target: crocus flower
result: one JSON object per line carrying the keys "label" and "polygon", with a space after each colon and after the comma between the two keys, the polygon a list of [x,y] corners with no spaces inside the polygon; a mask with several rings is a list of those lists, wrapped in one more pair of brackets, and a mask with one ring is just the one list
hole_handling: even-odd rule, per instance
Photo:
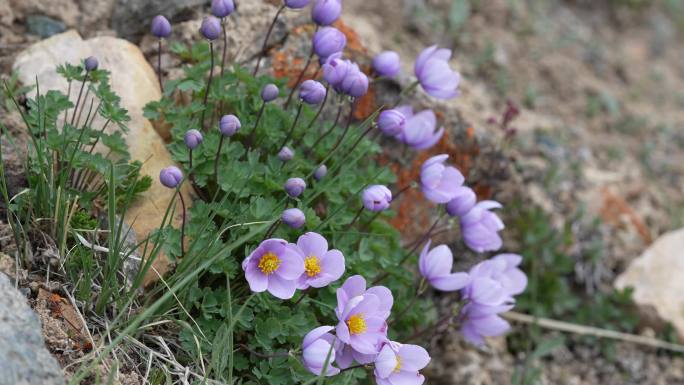
{"label": "crocus flower", "polygon": [[338,52],[328,57],[324,62],[322,67],[323,71],[323,76],[326,81],[337,90],[347,74],[352,65],[350,61],[342,59],[342,53]]}
{"label": "crocus flower", "polygon": [[199,131],[195,129],[192,129],[187,131],[184,137],[184,141],[187,147],[191,150],[193,150],[199,146],[203,141],[203,136]]}
{"label": "crocus flower", "polygon": [[293,159],[295,154],[293,150],[286,146],[283,146],[279,152],[278,155],[279,160],[283,162],[287,162]]}
{"label": "crocus flower", "polygon": [[461,217],[460,221],[461,229],[465,243],[472,250],[480,253],[490,251],[495,251],[501,248],[502,244],[502,240],[498,232],[504,229],[504,225],[497,215],[489,210],[497,209],[502,207],[500,203],[493,201],[483,201],[476,204],[468,213]]}
{"label": "crocus flower", "polygon": [[406,117],[400,110],[396,109],[389,109],[381,112],[378,118],[377,123],[378,127],[383,134],[394,137],[399,135],[403,132],[405,125],[406,121]]}
{"label": "crocus flower", "polygon": [[428,241],[421,253],[419,259],[419,270],[422,276],[436,289],[442,291],[455,291],[464,288],[469,282],[469,275],[463,272],[451,273],[453,265],[453,256],[451,250],[445,245],[440,245],[430,250],[431,241]]}
{"label": "crocus flower", "polygon": [[303,290],[311,287],[322,288],[339,279],[345,271],[345,259],[342,253],[337,249],[328,250],[328,243],[326,239],[319,234],[313,232],[309,232],[299,237],[295,248],[305,262],[305,270],[298,280],[298,288]]}
{"label": "crocus flower", "polygon": [[304,262],[296,250],[284,240],[280,239],[269,239],[262,242],[242,263],[242,267],[251,290],[254,292],[262,292],[267,291],[276,297],[282,299],[288,299],[292,298],[295,292],[297,284],[297,280],[304,270]]}
{"label": "crocus flower", "polygon": [[441,138],[445,131],[443,127],[436,131],[436,116],[432,110],[425,110],[415,114],[410,106],[404,106],[394,109],[402,112],[407,119],[403,129],[396,138],[403,142],[415,150],[425,150],[435,145]]}
{"label": "crocus flower", "polygon": [[424,50],[417,59],[415,65],[415,74],[423,89],[430,95],[436,98],[443,99],[450,99],[459,95],[458,87],[460,82],[460,74],[450,68],[449,63],[451,56],[451,50],[447,49],[440,49],[435,45]]}
{"label": "crocus flower", "polygon": [[98,60],[93,56],[91,56],[85,59],[85,67],[86,71],[90,72],[91,71],[97,70],[97,69],[99,65]]}
{"label": "crocus flower", "polygon": [[340,31],[333,27],[324,27],[315,33],[313,39],[313,47],[316,54],[321,58],[327,58],[333,54],[340,52],[342,52],[347,43],[346,36]]}
{"label": "crocus flower", "polygon": [[301,178],[291,178],[286,181],[284,187],[285,191],[290,197],[295,198],[299,196],[303,193],[306,188],[306,182]]}
{"label": "crocus flower", "polygon": [[304,366],[312,373],[319,375],[324,371],[324,367],[327,359],[328,365],[325,371],[325,376],[332,376],[337,374],[341,371],[332,365],[335,359],[335,351],[333,348],[335,337],[329,332],[335,328],[331,326],[321,326],[310,331],[304,338],[302,345],[302,351]]}
{"label": "crocus flower", "polygon": [[446,203],[453,199],[456,195],[459,187],[464,183],[464,176],[455,168],[444,164],[449,156],[444,154],[429,158],[422,166],[421,171],[421,188],[426,198],[436,203],[441,204]]}
{"label": "crocus flower", "polygon": [[160,39],[170,36],[172,29],[171,25],[167,18],[162,15],[157,15],[152,19],[151,28],[151,34]]}
{"label": "crocus flower", "polygon": [[322,180],[327,174],[328,170],[326,165],[322,165],[318,167],[314,173],[314,179],[318,181]]}
{"label": "crocus flower", "polygon": [[475,303],[468,303],[463,308],[461,312],[461,331],[466,341],[477,346],[482,346],[484,343],[484,337],[493,337],[502,335],[510,329],[509,323],[497,314],[510,310],[514,306],[510,305],[488,306]]}
{"label": "crocus flower", "polygon": [[306,7],[309,4],[310,0],[285,0],[284,3],[288,8],[294,9],[298,9]]}
{"label": "crocus flower", "polygon": [[183,180],[183,174],[180,169],[174,166],[170,166],[165,168],[160,171],[160,182],[166,187],[175,189]]}
{"label": "crocus flower", "polygon": [[200,29],[200,32],[204,38],[210,41],[216,40],[220,35],[222,30],[221,27],[220,22],[216,17],[212,16],[208,16],[203,19]]}
{"label": "crocus flower", "polygon": [[446,204],[446,210],[449,215],[453,217],[462,216],[466,214],[475,206],[477,199],[475,192],[470,188],[466,186],[461,186],[458,190],[455,197],[450,201]]}
{"label": "crocus flower", "polygon": [[222,136],[226,137],[230,137],[236,134],[241,127],[241,122],[236,116],[231,114],[232,115],[226,115],[221,118],[219,124],[219,128]]}
{"label": "crocus flower", "polygon": [[408,344],[402,344],[394,342],[386,342],[382,347],[375,361],[375,371],[376,381],[377,385],[422,385],[425,379],[419,372],[420,370],[427,366],[431,359],[427,351],[420,346]]}
{"label": "crocus flower", "polygon": [[291,208],[284,211],[281,216],[281,220],[287,225],[292,228],[297,229],[301,228],[305,224],[306,218],[304,212],[297,208]]}
{"label": "crocus flower", "polygon": [[385,77],[392,78],[398,75],[401,69],[400,57],[396,52],[392,51],[386,51],[379,54],[373,59],[372,66],[375,72],[380,76]]}
{"label": "crocus flower", "polygon": [[364,96],[368,92],[369,84],[369,79],[359,68],[357,64],[353,63],[346,75],[338,87],[340,91],[354,98],[358,98]]}
{"label": "crocus flower", "polygon": [[230,15],[234,11],[235,7],[233,0],[212,0],[211,5],[211,12],[215,17],[220,18],[224,18]]}
{"label": "crocus flower", "polygon": [[325,87],[320,82],[313,80],[305,80],[300,87],[300,98],[303,102],[311,105],[315,105],[319,104],[323,101],[325,97],[327,92]]}
{"label": "crocus flower", "polygon": [[370,211],[374,212],[378,212],[383,211],[389,208],[392,201],[392,193],[386,186],[382,185],[371,185],[364,190],[362,194],[362,201],[365,208]]}
{"label": "crocus flower", "polygon": [[339,318],[339,322],[336,328],[336,334],[340,341],[350,346],[355,351],[362,354],[377,354],[379,350],[379,344],[383,342],[386,338],[387,332],[387,325],[386,323],[387,313],[381,309],[383,300],[375,294],[366,292],[365,294],[350,299],[346,304]]}
{"label": "crocus flower", "polygon": [[341,0],[316,0],[312,9],[312,18],[315,23],[321,26],[327,26],[333,24],[341,15],[342,9],[342,5]]}
{"label": "crocus flower", "polygon": [[274,84],[268,84],[262,88],[261,93],[262,100],[267,103],[272,101],[276,99],[279,95],[279,91],[278,87]]}

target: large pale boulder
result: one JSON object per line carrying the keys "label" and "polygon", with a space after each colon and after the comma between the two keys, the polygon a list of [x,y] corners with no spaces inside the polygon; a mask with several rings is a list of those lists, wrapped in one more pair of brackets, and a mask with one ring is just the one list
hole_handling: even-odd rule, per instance
{"label": "large pale boulder", "polygon": [[669,322],[674,326],[680,337],[684,338],[684,284],[684,228],[666,234],[657,239],[641,256],[633,261],[626,271],[616,279],[615,286],[620,290],[631,286],[634,290],[633,300],[639,305],[649,309],[654,309],[662,320]]}
{"label": "large pale boulder", "polygon": [[[111,82],[113,91],[121,97],[121,105],[128,110],[131,120],[128,124],[129,130],[126,139],[132,159],[143,162],[142,173],[151,176],[155,181],[152,186],[126,213],[126,221],[133,229],[139,239],[143,239],[159,226],[165,212],[173,197],[174,191],[161,186],[157,181],[160,170],[173,163],[163,141],[148,120],[143,117],[143,107],[150,101],[158,100],[161,96],[155,73],[142,54],[138,47],[124,40],[111,37],[99,37],[84,41],[76,31],[68,31],[32,45],[18,56],[14,64],[14,68],[23,84],[34,84],[36,75],[42,92],[50,89],[61,90],[66,93],[67,83],[56,71],[57,66],[66,62],[77,64],[85,57],[94,56],[99,60],[100,68],[111,72]],[[168,259],[162,255],[153,266],[161,273],[168,271]],[[179,202],[173,224],[178,226],[181,220]],[[104,122],[95,120],[94,127],[101,127]],[[189,197],[189,191],[186,187],[183,194]],[[152,279],[157,275],[153,272],[147,277]],[[76,92],[72,92],[72,99],[76,98]]]}

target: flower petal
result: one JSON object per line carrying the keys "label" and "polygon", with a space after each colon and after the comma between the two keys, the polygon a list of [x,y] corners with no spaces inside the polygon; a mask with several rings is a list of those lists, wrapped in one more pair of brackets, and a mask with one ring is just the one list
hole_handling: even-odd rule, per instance
{"label": "flower petal", "polygon": [[454,273],[444,276],[435,277],[429,281],[431,285],[438,290],[443,291],[454,291],[459,290],[468,285],[470,281],[468,273],[460,272],[458,273]]}
{"label": "flower petal", "polygon": [[315,256],[321,258],[328,250],[328,243],[326,239],[318,233],[312,232],[308,232],[298,238],[297,244],[304,254],[304,257]]}
{"label": "flower petal", "polygon": [[289,299],[293,297],[296,290],[297,284],[297,280],[286,280],[282,278],[276,274],[272,274],[274,275],[269,276],[268,283],[268,291],[273,295],[278,298],[283,299]]}
{"label": "flower petal", "polygon": [[291,244],[286,247],[279,256],[281,263],[274,275],[276,275],[286,280],[296,280],[305,272],[304,262],[299,252],[297,251],[296,246]]}
{"label": "flower petal", "polygon": [[423,347],[409,344],[403,344],[399,349],[398,354],[401,359],[402,366],[401,367],[402,371],[411,371],[416,372],[427,366],[431,359],[427,351]]}

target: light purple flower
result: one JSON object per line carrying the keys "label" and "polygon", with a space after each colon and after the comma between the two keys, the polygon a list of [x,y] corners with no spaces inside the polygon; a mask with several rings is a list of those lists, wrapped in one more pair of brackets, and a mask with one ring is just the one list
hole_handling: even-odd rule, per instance
{"label": "light purple flower", "polygon": [[482,346],[484,343],[484,337],[493,337],[502,335],[510,329],[510,324],[498,315],[511,309],[514,305],[504,305],[492,306],[482,305],[475,303],[468,303],[463,308],[461,312],[461,331],[466,341],[477,346]]}
{"label": "light purple flower", "polygon": [[382,347],[375,361],[375,371],[376,381],[377,385],[422,385],[425,379],[424,376],[418,372],[427,366],[431,359],[427,351],[420,346],[408,344],[402,344],[394,342],[387,342]]}
{"label": "light purple flower", "polygon": [[338,305],[336,309],[336,315],[340,318],[348,302],[353,298],[358,296],[362,296],[367,293],[373,294],[382,300],[378,310],[382,311],[382,317],[386,319],[390,314],[393,303],[393,297],[391,291],[387,288],[383,286],[376,286],[366,289],[366,281],[361,275],[355,275],[348,278],[336,292]]}
{"label": "light purple flower", "polygon": [[191,150],[193,150],[199,146],[203,141],[203,136],[199,131],[195,129],[192,129],[187,131],[184,137],[184,141],[187,147]]}
{"label": "light purple flower", "polygon": [[339,30],[333,27],[324,27],[314,34],[313,41],[313,47],[316,54],[321,58],[327,58],[335,53],[342,52],[347,42],[346,36]]}
{"label": "light purple flower", "polygon": [[299,237],[295,249],[299,252],[301,257],[305,262],[305,272],[299,277],[298,284],[298,288],[303,290],[311,287],[318,288],[322,288],[339,279],[343,274],[345,270],[345,259],[342,253],[337,249],[328,250],[328,243],[326,239],[319,234],[313,232],[309,232]]}
{"label": "light purple flower", "polygon": [[460,222],[462,235],[467,246],[472,250],[480,253],[490,251],[496,251],[502,247],[502,240],[498,232],[505,228],[503,223],[497,215],[489,210],[497,209],[502,207],[500,203],[493,201],[483,201],[476,204],[468,213],[461,217]]}
{"label": "light purple flower", "polygon": [[333,24],[341,15],[342,9],[342,5],[341,0],[316,0],[313,6],[312,11],[312,18],[315,23],[321,26],[327,26]]}
{"label": "light purple flower", "polygon": [[464,176],[455,168],[444,164],[449,156],[444,154],[431,157],[422,165],[421,172],[421,188],[426,198],[438,204],[444,204],[455,198],[459,188],[464,183]]}
{"label": "light purple flower", "polygon": [[415,114],[410,106],[402,106],[395,109],[403,113],[406,119],[404,129],[397,135],[397,139],[408,145],[415,150],[425,150],[435,145],[441,138],[445,131],[443,127],[436,131],[436,116],[432,110],[425,110]]}
{"label": "light purple flower", "polygon": [[297,280],[304,270],[304,262],[297,251],[284,240],[280,239],[269,239],[262,242],[242,263],[242,267],[251,290],[254,292],[262,292],[267,291],[276,297],[282,299],[288,299],[292,298],[296,290]]}
{"label": "light purple flower", "polygon": [[295,154],[293,150],[286,146],[282,147],[278,154],[278,158],[283,162],[287,162],[293,159]]}
{"label": "light purple flower", "polygon": [[322,165],[318,167],[314,173],[314,179],[318,181],[322,180],[327,174],[328,170],[326,165]]}
{"label": "light purple flower", "polygon": [[382,302],[387,299],[381,299],[378,295],[367,292],[365,294],[351,298],[346,304],[339,318],[339,322],[336,328],[336,334],[340,341],[350,346],[355,351],[362,354],[377,354],[379,350],[380,344],[386,340],[387,330],[387,312],[382,310]]}
{"label": "light purple flower", "polygon": [[241,122],[236,116],[231,114],[232,115],[226,115],[221,118],[219,123],[219,127],[221,134],[225,137],[230,137],[236,134],[241,127]]}
{"label": "light purple flower", "polygon": [[279,91],[278,87],[274,84],[268,84],[262,88],[261,93],[262,100],[267,103],[272,101],[279,97]]}
{"label": "light purple flower", "polygon": [[157,15],[152,19],[151,28],[151,33],[156,37],[161,39],[170,36],[172,29],[171,25],[167,18],[162,15]]}
{"label": "light purple flower", "polygon": [[348,70],[346,75],[337,88],[343,93],[354,98],[358,98],[364,96],[368,92],[369,84],[369,78],[361,71],[356,63],[352,63]]}
{"label": "light purple flower", "polygon": [[462,216],[466,214],[475,206],[477,199],[475,192],[470,188],[466,186],[461,186],[458,190],[457,194],[452,200],[448,202],[446,206],[446,210],[449,215],[453,217]]}
{"label": "light purple flower", "polygon": [[458,87],[460,82],[460,74],[450,68],[449,63],[451,56],[451,50],[447,49],[440,49],[435,45],[424,50],[417,59],[415,65],[415,74],[423,89],[430,95],[436,98],[443,99],[450,99],[459,95]]}
{"label": "light purple flower", "polygon": [[442,291],[455,291],[464,288],[469,282],[469,275],[463,272],[451,273],[453,265],[453,256],[451,250],[445,245],[440,245],[431,250],[429,250],[432,241],[428,241],[422,251],[419,258],[419,270],[422,276],[436,289]]}
{"label": "light purple flower", "polygon": [[216,40],[220,35],[222,30],[221,27],[220,22],[216,17],[212,16],[208,16],[203,19],[200,29],[200,31],[204,38],[210,41]]}
{"label": "light purple flower", "polygon": [[85,59],[85,67],[86,71],[90,72],[91,71],[97,70],[97,69],[99,65],[98,60],[93,56],[91,56]]}
{"label": "light purple flower", "polygon": [[212,0],[211,7],[211,12],[215,17],[220,18],[224,18],[230,15],[234,11],[235,7],[233,0]]}
{"label": "light purple flower", "polygon": [[349,71],[349,69],[352,65],[350,61],[342,59],[342,53],[338,52],[329,56],[323,63],[322,67],[323,71],[323,76],[326,81],[337,90]]}
{"label": "light purple flower", "polygon": [[333,348],[335,337],[329,332],[335,328],[331,326],[321,326],[310,331],[304,338],[302,345],[302,351],[304,366],[308,370],[314,374],[319,375],[323,372],[326,365],[326,359],[329,361],[325,373],[326,376],[333,376],[341,372],[338,368],[331,366],[335,359],[335,351]]}
{"label": "light purple flower", "polygon": [[300,99],[304,102],[308,104],[313,105],[319,104],[323,101],[325,97],[327,92],[325,87],[320,82],[313,80],[305,80],[300,87]]}
{"label": "light purple flower", "polygon": [[385,186],[381,185],[371,185],[364,190],[362,194],[362,201],[365,208],[370,211],[375,212],[383,211],[389,208],[392,201],[392,194],[390,190]]}
{"label": "light purple flower", "polygon": [[[464,291],[464,297],[476,302],[492,304],[497,305],[506,302],[513,302],[513,296],[521,294],[527,286],[527,277],[523,271],[518,268],[522,261],[522,256],[515,254],[499,254],[488,260],[482,261],[471,268],[469,273],[472,279],[471,283]],[[476,293],[477,290],[482,290],[486,288],[491,292],[485,296],[489,298],[496,297],[500,297],[500,301],[488,301],[477,300],[482,297],[482,293]],[[480,287],[473,287],[480,279],[488,282],[484,284],[480,284]],[[490,293],[494,291],[498,292],[496,296]],[[496,285],[489,282],[487,280],[495,281]]]}
{"label": "light purple flower", "polygon": [[406,118],[404,114],[398,109],[389,109],[381,112],[378,118],[377,123],[378,127],[383,134],[394,137],[401,135],[405,127],[406,122]]}
{"label": "light purple flower", "polygon": [[182,171],[178,168],[174,166],[170,166],[165,168],[160,171],[160,182],[166,187],[171,188],[175,188],[181,183],[183,179],[183,175]]}
{"label": "light purple flower", "polygon": [[291,208],[283,211],[281,215],[281,220],[287,225],[292,228],[296,229],[300,228],[305,224],[306,218],[304,212],[297,208]]}
{"label": "light purple flower", "polygon": [[373,59],[372,66],[374,70],[378,75],[383,77],[392,78],[398,75],[401,69],[400,57],[396,52],[392,51],[386,51],[379,54]]}
{"label": "light purple flower", "polygon": [[291,178],[286,181],[284,187],[285,191],[290,197],[295,198],[299,196],[303,193],[306,188],[306,182],[301,178]]}
{"label": "light purple flower", "polygon": [[285,5],[289,8],[294,9],[298,9],[306,7],[309,4],[310,0],[284,0]]}

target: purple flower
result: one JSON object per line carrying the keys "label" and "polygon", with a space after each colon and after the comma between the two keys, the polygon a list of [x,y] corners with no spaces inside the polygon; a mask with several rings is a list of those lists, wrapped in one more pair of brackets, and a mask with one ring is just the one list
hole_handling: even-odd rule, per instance
{"label": "purple flower", "polygon": [[327,57],[322,66],[324,79],[332,86],[337,89],[344,79],[352,65],[350,61],[342,59],[342,53],[339,52]]}
{"label": "purple flower", "polygon": [[151,33],[156,37],[161,39],[170,36],[172,29],[171,25],[167,18],[162,15],[157,15],[152,19],[151,28]]}
{"label": "purple flower", "polygon": [[293,150],[286,146],[282,147],[278,154],[278,158],[283,162],[287,162],[293,159],[295,154]]}
{"label": "purple flower", "polygon": [[241,127],[241,122],[236,116],[231,114],[232,115],[227,115],[223,116],[220,120],[219,126],[221,134],[225,137],[230,137],[236,134]]}
{"label": "purple flower", "polygon": [[165,168],[160,171],[160,182],[166,187],[171,188],[175,188],[182,182],[183,178],[183,174],[180,169],[174,166],[170,166]]}
{"label": "purple flower", "polygon": [[[513,296],[521,294],[527,286],[527,277],[523,271],[518,268],[522,261],[522,256],[515,254],[500,254],[488,260],[483,261],[472,267],[469,273],[472,279],[471,283],[464,290],[464,297],[481,304],[498,305],[513,302]],[[489,298],[489,302],[478,299],[484,297]],[[486,295],[483,295],[484,289],[488,289]],[[492,300],[490,299],[498,296],[498,300]]]}
{"label": "purple flower", "polygon": [[193,150],[199,146],[203,141],[203,136],[199,131],[195,129],[192,129],[187,131],[184,137],[184,141],[187,147],[191,150]]}
{"label": "purple flower", "polygon": [[435,131],[436,125],[436,116],[432,110],[425,110],[415,114],[410,106],[402,106],[395,109],[403,113],[407,120],[402,131],[397,136],[398,139],[411,147],[415,150],[425,150],[435,145],[440,140],[444,133],[444,128]]}
{"label": "purple flower", "polygon": [[373,59],[372,66],[374,70],[378,75],[383,77],[392,78],[398,75],[401,69],[400,57],[396,52],[392,51],[386,51],[379,54]]}
{"label": "purple flower", "polygon": [[221,28],[220,21],[216,17],[212,16],[208,16],[203,19],[200,29],[200,31],[203,37],[210,41],[216,40],[220,36],[221,32]]}
{"label": "purple flower", "polygon": [[291,208],[284,211],[281,216],[281,220],[287,225],[292,228],[296,229],[300,228],[305,224],[306,218],[304,213],[300,209],[296,208]]}
{"label": "purple flower", "polygon": [[315,23],[321,26],[327,26],[335,22],[341,15],[342,9],[342,5],[341,0],[316,0],[312,9],[312,18]]}
{"label": "purple flower", "polygon": [[460,82],[460,74],[450,68],[449,63],[451,56],[451,50],[447,49],[440,49],[435,45],[424,50],[417,59],[415,65],[415,74],[424,90],[430,95],[436,98],[443,99],[450,99],[459,95],[458,87]]}
{"label": "purple flower", "polygon": [[392,193],[386,186],[382,185],[371,185],[364,190],[362,194],[362,201],[365,208],[370,211],[374,212],[378,212],[383,211],[389,208],[392,201]]}
{"label": "purple flower", "polygon": [[328,364],[325,376],[332,376],[337,374],[341,371],[332,365],[335,359],[335,351],[333,348],[335,337],[329,332],[335,328],[331,326],[321,326],[310,331],[304,338],[302,345],[302,351],[304,366],[312,373],[319,375],[323,372],[326,365],[326,359],[328,360]]}
{"label": "purple flower", "polygon": [[458,190],[455,197],[447,203],[446,208],[448,214],[453,217],[462,216],[466,214],[475,206],[477,199],[475,192],[470,188],[466,186],[461,186]]}
{"label": "purple flower", "polygon": [[406,121],[406,117],[400,110],[396,109],[391,109],[382,111],[379,116],[377,122],[378,127],[381,131],[385,135],[394,137],[399,135],[403,132],[405,125]]}
{"label": "purple flower", "polygon": [[93,56],[91,56],[85,59],[85,67],[86,71],[90,72],[91,71],[97,70],[97,69],[99,65],[98,60]]}
{"label": "purple flower", "polygon": [[498,232],[504,229],[505,226],[496,214],[490,211],[492,209],[497,209],[502,207],[500,203],[493,201],[483,201],[476,204],[468,213],[461,217],[460,221],[461,229],[465,243],[471,249],[480,253],[490,251],[495,251],[501,248],[502,244],[502,240]]}
{"label": "purple flower", "polygon": [[314,179],[318,181],[322,180],[327,174],[328,170],[326,165],[322,165],[318,167],[314,173]]}
{"label": "purple flower", "polygon": [[342,52],[347,43],[346,36],[340,31],[333,27],[324,27],[314,34],[313,41],[313,47],[316,54],[321,58],[327,58],[335,53]]}
{"label": "purple flower", "polygon": [[309,232],[299,237],[295,248],[299,252],[301,257],[305,262],[305,270],[298,280],[298,288],[303,290],[311,287],[322,288],[339,279],[345,271],[345,259],[342,253],[337,249],[328,250],[328,243],[325,238],[318,234],[313,232]]}
{"label": "purple flower", "polygon": [[379,345],[386,340],[387,330],[386,320],[388,315],[382,308],[382,302],[386,299],[381,299],[378,295],[366,292],[365,294],[351,298],[347,303],[339,317],[339,322],[336,328],[337,337],[345,344],[350,345],[353,350],[362,354],[377,354],[379,350]]}
{"label": "purple flower", "polygon": [[449,155],[443,154],[432,157],[422,165],[421,172],[421,188],[426,198],[436,203],[441,204],[447,203],[455,197],[464,180],[463,175],[455,168],[451,166],[447,166],[443,163],[448,159]]}
{"label": "purple flower", "polygon": [[304,102],[308,104],[313,105],[319,104],[323,101],[325,97],[327,92],[325,87],[320,82],[313,80],[307,80],[302,83],[300,90],[300,99]]}
{"label": "purple flower", "polygon": [[290,178],[285,182],[284,188],[287,194],[292,198],[296,198],[302,194],[306,188],[306,182],[301,178]]}
{"label": "purple flower", "polygon": [[233,0],[212,0],[211,7],[211,12],[215,17],[220,18],[224,18],[230,15],[234,11],[235,7]]}
{"label": "purple flower", "polygon": [[350,67],[346,75],[337,88],[343,93],[354,98],[358,98],[364,96],[368,92],[369,84],[369,79],[359,68],[357,64],[353,63]]}
{"label": "purple flower", "polygon": [[509,323],[500,317],[498,314],[509,310],[514,306],[510,305],[488,306],[475,303],[468,303],[463,308],[461,312],[461,331],[466,341],[477,346],[482,346],[484,343],[484,337],[491,337],[503,335],[510,329]]}
{"label": "purple flower", "polygon": [[341,317],[344,310],[350,300],[355,297],[362,296],[367,293],[376,295],[380,300],[381,298],[380,307],[377,309],[382,311],[382,317],[386,319],[390,314],[393,303],[393,299],[391,291],[387,288],[383,286],[376,286],[366,289],[366,281],[361,275],[355,275],[348,278],[336,292],[338,304],[336,311],[337,318]]}
{"label": "purple flower", "polygon": [[419,259],[419,269],[422,276],[436,289],[442,291],[455,291],[464,288],[469,282],[469,275],[463,272],[455,273],[451,273],[453,265],[453,256],[451,250],[445,245],[440,245],[431,250],[429,250],[432,241],[428,241],[421,253]]}
{"label": "purple flower", "polygon": [[276,99],[279,95],[279,91],[278,87],[274,84],[268,84],[262,88],[261,93],[261,97],[264,102],[270,102]]}
{"label": "purple flower", "polygon": [[287,7],[293,9],[298,9],[306,7],[309,4],[310,0],[285,0],[284,2]]}
{"label": "purple flower", "polygon": [[420,346],[408,344],[402,344],[394,342],[387,342],[382,347],[375,361],[375,371],[376,381],[377,385],[422,385],[425,377],[418,372],[427,366],[431,359],[427,351]]}
{"label": "purple flower", "polygon": [[262,242],[242,263],[242,267],[251,290],[254,292],[262,292],[267,291],[276,297],[282,299],[290,299],[294,295],[297,284],[297,280],[304,270],[304,262],[295,249],[282,239],[269,239]]}

